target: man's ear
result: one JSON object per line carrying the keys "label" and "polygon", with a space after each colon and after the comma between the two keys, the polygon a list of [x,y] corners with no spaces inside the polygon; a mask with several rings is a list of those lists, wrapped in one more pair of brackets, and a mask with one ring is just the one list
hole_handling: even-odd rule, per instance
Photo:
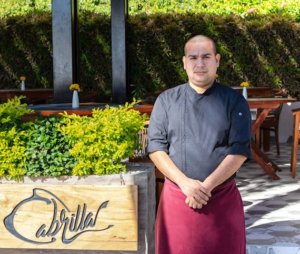
{"label": "man's ear", "polygon": [[186,59],[184,55],[182,58],[183,64],[183,68],[186,69],[186,61],[185,63]]}
{"label": "man's ear", "polygon": [[216,54],[217,67],[219,67],[221,58],[221,55],[220,54]]}

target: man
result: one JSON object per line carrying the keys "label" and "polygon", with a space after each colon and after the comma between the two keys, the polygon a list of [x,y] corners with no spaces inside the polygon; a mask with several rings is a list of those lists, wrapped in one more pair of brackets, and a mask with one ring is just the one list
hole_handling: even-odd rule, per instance
{"label": "man", "polygon": [[220,62],[220,56],[216,51],[214,40],[202,35],[197,35],[187,41],[184,48],[183,65],[188,77],[188,83],[175,87],[164,92],[157,98],[151,115],[148,135],[149,139],[148,150],[150,158],[165,177],[165,183],[161,196],[157,216],[155,234],[155,244],[156,254],[245,254],[245,232],[243,204],[234,179],[235,173],[241,166],[246,159],[250,157],[251,118],[248,105],[243,96],[227,86],[221,85],[215,81],[216,72]]}

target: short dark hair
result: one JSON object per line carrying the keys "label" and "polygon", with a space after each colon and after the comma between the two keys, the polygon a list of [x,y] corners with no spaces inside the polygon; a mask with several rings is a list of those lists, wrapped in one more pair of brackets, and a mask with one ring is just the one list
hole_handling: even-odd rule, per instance
{"label": "short dark hair", "polygon": [[186,46],[190,41],[199,40],[207,40],[211,42],[213,46],[214,53],[216,54],[218,53],[217,50],[216,44],[213,39],[212,39],[209,37],[204,35],[198,34],[199,35],[194,35],[189,38],[186,42],[184,46],[184,55],[186,52]]}

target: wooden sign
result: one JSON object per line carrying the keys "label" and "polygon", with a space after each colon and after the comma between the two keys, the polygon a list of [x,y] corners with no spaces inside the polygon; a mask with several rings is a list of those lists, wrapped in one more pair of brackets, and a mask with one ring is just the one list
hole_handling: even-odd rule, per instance
{"label": "wooden sign", "polygon": [[91,250],[137,250],[138,245],[137,185],[111,186],[87,185],[40,185],[18,184],[0,184],[0,248],[58,249]]}

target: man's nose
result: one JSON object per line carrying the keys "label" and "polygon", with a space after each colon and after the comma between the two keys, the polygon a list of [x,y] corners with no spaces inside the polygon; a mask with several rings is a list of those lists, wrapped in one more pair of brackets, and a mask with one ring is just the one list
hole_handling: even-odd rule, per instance
{"label": "man's nose", "polygon": [[205,62],[203,58],[198,58],[196,62],[196,65],[199,66],[204,66],[205,64]]}

